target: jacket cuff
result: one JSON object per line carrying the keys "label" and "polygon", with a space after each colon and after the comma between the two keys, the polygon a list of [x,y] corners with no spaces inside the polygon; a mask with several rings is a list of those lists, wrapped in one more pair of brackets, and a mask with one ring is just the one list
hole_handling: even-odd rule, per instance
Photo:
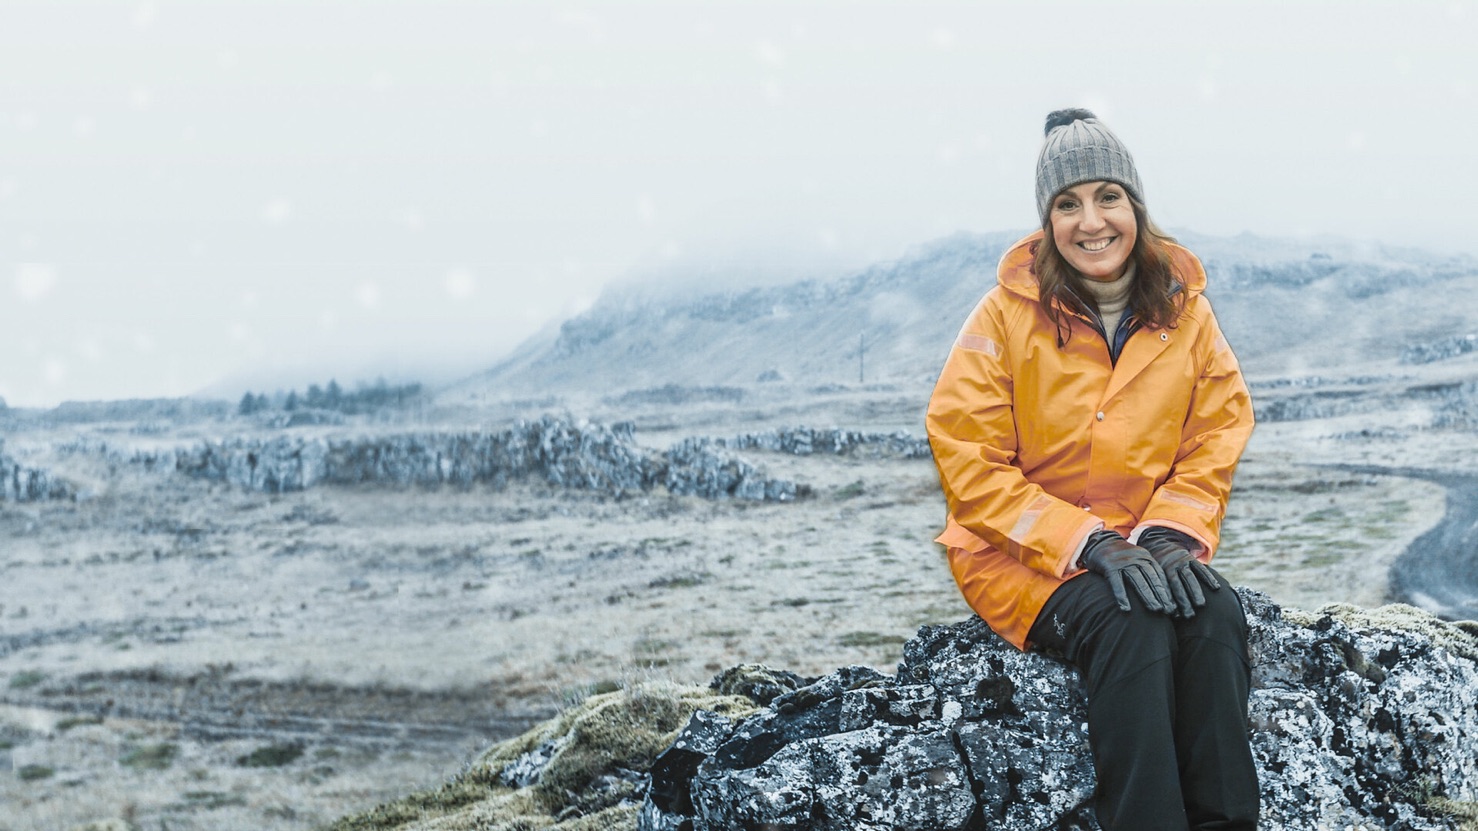
{"label": "jacket cuff", "polygon": [[1106,528],[1106,524],[1100,520],[1092,527],[1083,532],[1081,537],[1073,548],[1071,557],[1061,576],[1072,574],[1082,570],[1081,559],[1090,538],[1098,531]]}
{"label": "jacket cuff", "polygon": [[1190,528],[1174,521],[1161,519],[1156,519],[1143,522],[1134,528],[1128,538],[1129,543],[1137,545],[1140,538],[1145,531],[1152,527],[1160,527],[1172,530],[1187,538],[1192,547],[1191,554],[1198,559],[1206,560],[1210,558],[1203,556],[1211,549],[1204,540]]}

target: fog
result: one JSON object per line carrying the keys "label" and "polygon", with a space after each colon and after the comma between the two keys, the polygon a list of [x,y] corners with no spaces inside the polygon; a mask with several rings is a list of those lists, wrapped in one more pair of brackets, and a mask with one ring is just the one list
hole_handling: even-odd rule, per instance
{"label": "fog", "polygon": [[1046,111],[1070,105],[1094,108],[1135,152],[1151,210],[1162,225],[1211,234],[1316,235],[1478,254],[1469,184],[1478,180],[1474,95],[1478,10],[1467,3],[1027,3],[624,3],[284,2],[118,4],[84,0],[0,5],[0,334],[0,396],[11,406],[50,406],[64,400],[219,394],[328,380],[445,380],[489,366],[521,340],[586,308],[610,284],[650,278],[713,285],[831,273],[898,256],[909,247],[957,231],[1024,229],[1032,225],[1032,167]]}

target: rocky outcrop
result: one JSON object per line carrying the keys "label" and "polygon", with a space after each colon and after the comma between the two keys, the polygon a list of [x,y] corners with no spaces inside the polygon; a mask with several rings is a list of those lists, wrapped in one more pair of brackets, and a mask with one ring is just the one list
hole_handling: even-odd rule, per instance
{"label": "rocky outcrop", "polygon": [[76,491],[70,484],[53,476],[45,470],[24,465],[4,452],[4,442],[0,439],[0,502],[34,502],[48,500],[76,499]]}
{"label": "rocky outcrop", "polygon": [[835,428],[821,430],[802,426],[744,434],[730,438],[709,440],[717,446],[741,450],[754,449],[800,456],[816,454],[839,455],[863,455],[876,458],[900,458],[915,459],[930,458],[931,452],[927,439],[916,437],[905,431],[886,433],[865,432]]}
{"label": "rocky outcrop", "polygon": [[1367,412],[1379,407],[1382,403],[1378,397],[1358,390],[1336,390],[1265,399],[1255,403],[1257,420],[1264,422],[1302,421],[1334,418],[1360,412]]}
{"label": "rocky outcrop", "polygon": [[[1449,381],[1398,386],[1388,385],[1366,388],[1362,386],[1378,379],[1346,378],[1341,388],[1321,389],[1305,392],[1278,391],[1255,397],[1256,414],[1260,421],[1269,422],[1319,420],[1364,413],[1389,413],[1417,408],[1425,415],[1426,426],[1431,428],[1469,430],[1478,428],[1478,381]],[[1312,383],[1299,386],[1320,386],[1317,379]]]}
{"label": "rocky outcrop", "polygon": [[661,481],[670,493],[715,498],[727,496],[750,500],[787,502],[809,493],[808,487],[785,480],[765,478],[760,471],[743,459],[703,440],[684,440],[663,453],[664,469]]}
{"label": "rocky outcrop", "polygon": [[[714,831],[739,828],[842,829],[1097,828],[1091,807],[1094,778],[1086,740],[1084,694],[1076,671],[1058,660],[1014,650],[974,619],[956,626],[926,626],[907,645],[896,677],[859,667],[844,668],[807,685],[775,676],[765,709],[741,721],[699,712],[655,762],[637,825],[643,831]],[[1478,666],[1475,633],[1404,606],[1366,612],[1350,607],[1330,607],[1320,614],[1284,614],[1264,596],[1242,590],[1251,625],[1250,647],[1255,668],[1249,723],[1262,788],[1263,826],[1274,828],[1452,829],[1436,803],[1478,801]]]}
{"label": "rocky outcrop", "polygon": [[1431,427],[1468,430],[1478,429],[1478,380],[1456,383],[1433,384],[1411,390],[1413,399],[1427,402],[1432,410]]}
{"label": "rocky outcrop", "polygon": [[1404,347],[1400,356],[1400,362],[1404,364],[1424,364],[1452,358],[1478,350],[1478,332],[1464,335],[1453,336],[1435,341],[1409,344]]}
{"label": "rocky outcrop", "polygon": [[554,486],[618,495],[651,490],[659,485],[676,495],[787,502],[805,494],[805,488],[785,480],[771,479],[745,460],[700,441],[679,443],[663,453],[644,448],[634,441],[634,428],[628,422],[609,426],[547,417],[497,432],[395,434],[369,437],[308,437],[285,434],[268,438],[239,438],[205,443],[176,452],[175,469],[187,475],[266,492],[296,491],[322,484],[380,483],[398,486],[488,483],[500,486],[517,479],[538,479]]}

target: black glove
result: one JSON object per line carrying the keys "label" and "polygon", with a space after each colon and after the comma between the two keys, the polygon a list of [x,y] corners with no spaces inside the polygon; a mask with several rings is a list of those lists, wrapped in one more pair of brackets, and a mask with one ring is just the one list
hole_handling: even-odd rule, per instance
{"label": "black glove", "polygon": [[1132,609],[1125,587],[1126,575],[1147,610],[1154,612],[1172,613],[1175,608],[1163,571],[1147,550],[1126,541],[1119,533],[1105,529],[1091,533],[1081,557],[1083,567],[1107,577],[1121,611],[1128,612]]}
{"label": "black glove", "polygon": [[1174,529],[1161,526],[1150,526],[1139,535],[1138,544],[1150,553],[1164,573],[1181,616],[1188,618],[1194,617],[1195,609],[1205,605],[1205,598],[1200,584],[1204,583],[1210,590],[1219,590],[1220,582],[1207,566],[1192,555],[1190,550],[1199,546],[1188,536]]}

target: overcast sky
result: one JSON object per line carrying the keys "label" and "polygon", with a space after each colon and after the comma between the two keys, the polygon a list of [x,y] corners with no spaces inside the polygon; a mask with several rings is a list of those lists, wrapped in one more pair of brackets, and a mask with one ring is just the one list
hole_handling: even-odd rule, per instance
{"label": "overcast sky", "polygon": [[859,266],[951,232],[1026,229],[1034,223],[1032,170],[1046,111],[1070,105],[1093,108],[1135,152],[1151,211],[1163,225],[1207,233],[1325,234],[1478,254],[1478,8],[1467,2],[817,2],[447,2],[440,0],[105,2],[0,0],[0,395],[12,406],[51,406],[63,400],[172,396],[233,383],[392,380],[484,369],[521,339],[588,306],[607,284],[645,274],[765,277]]}

